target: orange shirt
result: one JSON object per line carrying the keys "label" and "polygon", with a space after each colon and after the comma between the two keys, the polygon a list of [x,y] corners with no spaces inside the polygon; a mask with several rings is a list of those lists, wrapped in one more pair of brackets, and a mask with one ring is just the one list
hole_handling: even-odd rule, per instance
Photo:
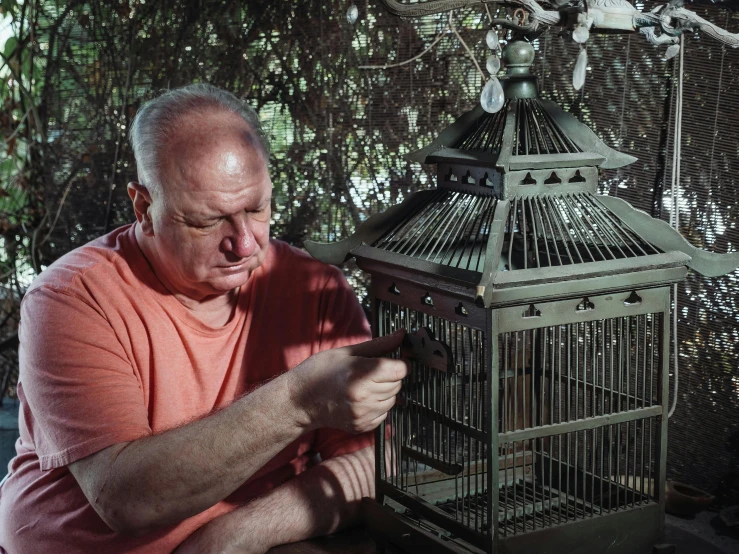
{"label": "orange shirt", "polygon": [[316,453],[325,459],[371,445],[371,434],[352,436],[336,430],[322,430],[303,436],[280,453],[230,497],[193,518],[138,538],[121,536],[110,530],[94,511],[66,466],[101,449],[179,426],[225,406],[259,384],[290,369],[318,351],[367,340],[370,335],[366,320],[354,295],[340,272],[279,241],[271,241],[266,259],[241,288],[233,319],[223,327],[212,328],[197,319],[163,287],[137,245],[132,225],[123,227],[64,256],[39,276],[23,300],[20,333],[20,437],[16,445],[17,455],[9,464],[9,478],[0,488],[0,544],[9,554],[78,552],[113,553],[170,552],[199,526],[299,474]]}

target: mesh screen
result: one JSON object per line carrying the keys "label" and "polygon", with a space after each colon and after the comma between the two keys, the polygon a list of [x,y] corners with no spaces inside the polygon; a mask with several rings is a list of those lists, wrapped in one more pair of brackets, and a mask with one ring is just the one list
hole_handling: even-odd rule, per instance
{"label": "mesh screen", "polygon": [[[307,0],[284,3],[261,1],[234,3],[165,0],[154,2],[26,2],[18,16],[34,22],[32,41],[27,30],[10,56],[34,68],[25,84],[32,92],[34,111],[18,85],[7,88],[0,125],[7,147],[0,154],[0,178],[8,195],[0,198],[4,273],[11,321],[30,268],[39,271],[67,251],[132,218],[125,186],[136,174],[125,132],[138,106],[161,89],[204,80],[248,98],[261,115],[273,144],[271,170],[275,186],[273,235],[300,246],[306,238],[333,241],[347,236],[362,219],[402,200],[409,192],[432,185],[433,168],[411,165],[402,156],[424,145],[458,115],[474,106],[483,80],[452,33],[444,32],[434,50],[412,63],[385,69],[360,69],[400,62],[420,53],[448,27],[446,15],[415,21],[399,21],[368,0],[359,1],[360,20],[352,27],[344,19],[349,2]],[[665,49],[649,46],[641,36],[594,36],[588,44],[590,67],[584,89],[576,94],[570,84],[578,46],[549,32],[536,42],[540,89],[594,129],[610,145],[640,158],[633,166],[601,173],[601,189],[665,219],[670,213],[671,118],[674,112],[676,63],[660,61]],[[736,274],[710,280],[692,274],[678,294],[681,393],[676,414],[670,424],[669,475],[719,493],[723,503],[739,491],[739,378],[735,368],[739,352],[739,325]],[[739,53],[699,35],[686,37],[680,230],[693,244],[719,252],[737,249],[737,179],[739,172]],[[454,24],[481,61],[485,58],[483,12],[462,9],[454,14]],[[702,16],[734,31],[739,30],[739,14],[716,7],[693,7]],[[360,297],[365,297],[365,277],[350,267],[347,272]],[[7,161],[22,151],[22,170]]]}

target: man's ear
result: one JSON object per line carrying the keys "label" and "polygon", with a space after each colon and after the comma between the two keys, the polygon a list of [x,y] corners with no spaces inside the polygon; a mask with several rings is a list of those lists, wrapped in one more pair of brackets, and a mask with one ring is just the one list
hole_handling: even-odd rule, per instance
{"label": "man's ear", "polygon": [[151,195],[147,188],[137,182],[129,182],[127,186],[127,192],[132,201],[134,210],[137,220],[140,225],[143,232],[146,236],[153,236],[154,232],[151,216],[151,208],[152,202]]}

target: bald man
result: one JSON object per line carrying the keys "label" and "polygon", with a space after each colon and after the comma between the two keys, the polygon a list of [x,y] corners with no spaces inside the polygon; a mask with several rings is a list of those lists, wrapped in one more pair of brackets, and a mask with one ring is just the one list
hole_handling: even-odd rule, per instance
{"label": "bald man", "polygon": [[340,272],[283,243],[269,239],[272,186],[267,166],[269,147],[253,111],[229,93],[207,85],[194,85],[165,93],[139,109],[130,133],[140,179],[127,186],[137,220],[62,257],[38,277],[23,300],[20,334],[20,438],[0,495],[0,545],[6,552],[185,553],[264,552],[273,546],[335,531],[356,519],[360,498],[373,495],[372,430],[385,419],[408,369],[403,362],[381,357],[399,347],[402,333],[372,341],[361,308]]}

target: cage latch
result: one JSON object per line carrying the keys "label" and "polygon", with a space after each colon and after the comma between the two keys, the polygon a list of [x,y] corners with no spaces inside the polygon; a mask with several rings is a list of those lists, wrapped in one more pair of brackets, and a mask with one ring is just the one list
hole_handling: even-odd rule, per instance
{"label": "cage latch", "polygon": [[455,369],[453,353],[448,345],[440,341],[435,340],[434,334],[432,330],[423,326],[415,332],[406,334],[401,349],[401,356],[406,359],[418,362],[427,366],[441,371],[453,373]]}

